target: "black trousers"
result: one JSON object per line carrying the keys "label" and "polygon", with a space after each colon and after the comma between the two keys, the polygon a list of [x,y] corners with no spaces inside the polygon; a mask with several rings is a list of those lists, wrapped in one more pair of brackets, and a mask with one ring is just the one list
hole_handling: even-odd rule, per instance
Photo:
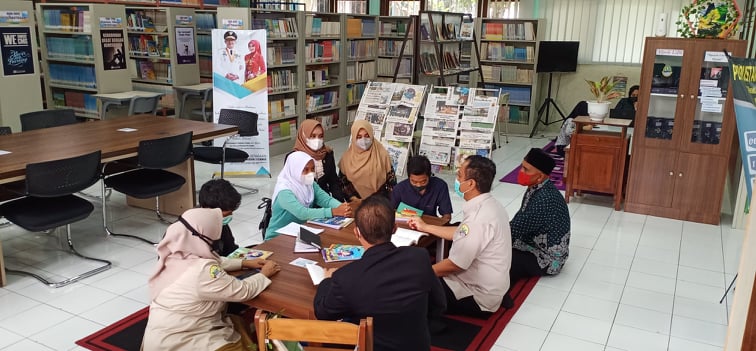
{"label": "black trousers", "polygon": [[453,292],[445,282],[443,278],[439,278],[445,293],[447,304],[447,308],[446,310],[447,314],[462,315],[478,318],[485,319],[491,316],[492,312],[482,311],[472,296],[470,296],[457,300]]}
{"label": "black trousers", "polygon": [[529,252],[519,250],[512,248],[512,262],[510,270],[510,287],[514,285],[518,280],[536,276],[541,276],[546,275],[546,268],[541,268],[538,263],[536,256]]}

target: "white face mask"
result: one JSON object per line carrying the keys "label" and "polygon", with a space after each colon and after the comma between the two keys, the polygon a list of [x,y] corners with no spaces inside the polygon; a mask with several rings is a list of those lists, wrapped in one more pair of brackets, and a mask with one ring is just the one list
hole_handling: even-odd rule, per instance
{"label": "white face mask", "polygon": [[302,182],[306,185],[311,185],[314,183],[315,179],[315,174],[313,171],[302,176]]}
{"label": "white face mask", "polygon": [[356,145],[363,150],[367,150],[371,147],[372,143],[372,139],[368,137],[364,137],[360,139],[357,139],[356,141]]}
{"label": "white face mask", "polygon": [[308,138],[306,141],[307,146],[311,149],[315,151],[316,151],[322,148],[324,144],[324,140],[320,138]]}

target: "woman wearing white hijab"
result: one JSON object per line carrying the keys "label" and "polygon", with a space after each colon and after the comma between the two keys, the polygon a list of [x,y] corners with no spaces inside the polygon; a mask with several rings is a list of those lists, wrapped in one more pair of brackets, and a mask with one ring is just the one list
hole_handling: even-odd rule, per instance
{"label": "woman wearing white hijab", "polygon": [[[142,349],[146,351],[158,350],[248,350],[251,340],[239,316],[225,316],[226,303],[247,301],[255,297],[271,283],[269,278],[281,269],[274,261],[258,260],[227,259],[218,256],[212,249],[213,241],[220,240],[223,215],[220,209],[197,208],[185,211],[177,222],[169,226],[164,237],[157,246],[158,256],[157,269],[149,280],[151,299],[149,317],[143,340]],[[240,280],[227,274],[226,271],[240,270],[244,268],[260,268],[260,272]]]}
{"label": "woman wearing white hijab", "polygon": [[[292,222],[303,223],[310,219],[338,216],[350,217],[352,213],[349,203],[342,203],[332,197],[324,191],[320,187],[315,181],[315,167],[313,158],[305,152],[297,151],[288,155],[286,162],[278,177],[273,195],[272,214],[265,236],[266,241],[278,235],[276,231]],[[312,208],[313,204],[321,208]]]}

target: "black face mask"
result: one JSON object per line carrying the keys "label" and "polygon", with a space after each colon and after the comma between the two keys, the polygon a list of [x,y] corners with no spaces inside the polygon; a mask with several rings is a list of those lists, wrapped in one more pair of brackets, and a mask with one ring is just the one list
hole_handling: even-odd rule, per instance
{"label": "black face mask", "polygon": [[179,216],[178,220],[185,226],[185,228],[191,232],[193,236],[197,236],[207,244],[210,246],[211,250],[217,254],[218,252],[222,252],[222,240],[217,240],[215,241],[199,232],[189,224],[186,220]]}
{"label": "black face mask", "polygon": [[412,188],[419,193],[420,192],[421,192],[426,189],[427,185],[421,186],[416,186],[412,185]]}
{"label": "black face mask", "polygon": [[638,97],[636,96],[632,96],[628,98],[630,99],[629,100],[634,103],[638,101]]}

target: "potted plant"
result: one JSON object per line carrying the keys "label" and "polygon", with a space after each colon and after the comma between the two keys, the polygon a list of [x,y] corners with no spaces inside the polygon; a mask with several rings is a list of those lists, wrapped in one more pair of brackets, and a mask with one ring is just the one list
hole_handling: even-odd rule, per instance
{"label": "potted plant", "polygon": [[589,117],[594,120],[603,120],[609,113],[610,100],[615,99],[621,96],[620,92],[614,91],[613,90],[615,83],[611,81],[610,76],[605,76],[599,81],[594,81],[586,80],[591,92],[596,99],[587,101]]}

